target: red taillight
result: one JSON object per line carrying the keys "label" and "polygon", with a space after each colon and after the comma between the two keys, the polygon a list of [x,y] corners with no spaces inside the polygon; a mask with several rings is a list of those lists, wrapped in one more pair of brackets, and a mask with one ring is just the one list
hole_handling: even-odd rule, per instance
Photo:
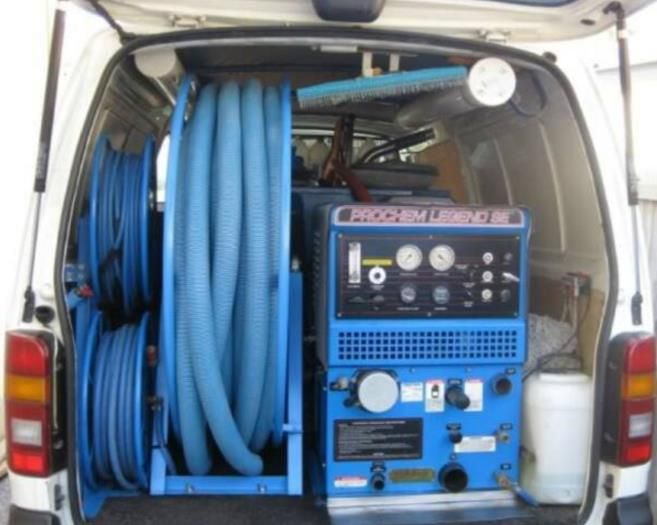
{"label": "red taillight", "polygon": [[618,455],[618,463],[623,466],[630,466],[644,463],[650,460],[652,455],[652,447],[654,399],[645,400],[623,400],[621,411],[621,428]]}
{"label": "red taillight", "polygon": [[624,334],[612,340],[608,370],[608,380],[605,395],[605,408],[604,437],[602,453],[604,459],[620,466],[632,466],[642,464],[651,460],[655,411],[655,382],[656,358],[655,339],[654,335],[638,334]]}
{"label": "red taillight", "polygon": [[47,342],[37,335],[15,332],[9,332],[6,339],[5,378],[6,433],[8,441],[8,459],[10,469],[15,473],[33,476],[48,476],[51,471],[51,401],[52,397],[51,384],[51,350]]}
{"label": "red taillight", "polygon": [[656,364],[655,359],[655,336],[647,336],[647,337],[632,339],[628,343],[625,355],[625,373],[630,374],[636,374],[650,372],[654,372]]}

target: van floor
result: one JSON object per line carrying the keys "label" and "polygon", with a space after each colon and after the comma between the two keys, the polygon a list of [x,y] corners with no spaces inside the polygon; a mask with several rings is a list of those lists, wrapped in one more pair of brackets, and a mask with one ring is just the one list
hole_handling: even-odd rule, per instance
{"label": "van floor", "polygon": [[[99,516],[91,522],[95,525],[115,525],[139,523],[143,525],[206,524],[239,525],[330,525],[331,522],[324,507],[316,504],[316,499],[312,497],[301,497],[297,498],[268,496],[260,497],[150,497],[143,496],[127,498],[116,498],[108,501]],[[576,523],[577,507],[567,506],[550,506],[532,510],[531,517],[519,519],[487,520],[476,522],[477,524],[496,522],[507,525],[572,525]],[[440,520],[441,525],[457,524],[468,525],[475,523],[467,521],[457,521],[447,522]],[[413,525],[434,525],[435,521],[425,523],[412,520]],[[360,524],[360,520],[355,520],[353,525]]]}

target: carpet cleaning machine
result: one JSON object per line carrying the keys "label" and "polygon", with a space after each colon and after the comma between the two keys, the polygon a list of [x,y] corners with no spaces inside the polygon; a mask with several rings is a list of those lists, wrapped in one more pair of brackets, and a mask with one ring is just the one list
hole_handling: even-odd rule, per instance
{"label": "carpet cleaning machine", "polygon": [[322,214],[318,259],[316,314],[318,330],[318,358],[322,365],[318,386],[320,491],[331,497],[391,495],[517,488],[520,445],[520,411],[522,388],[522,366],[526,351],[529,213],[522,208],[356,204],[325,207]]}
{"label": "carpet cleaning machine", "polygon": [[[303,493],[302,404],[315,407],[317,440],[306,451],[306,459],[316,458],[316,491],[327,496],[370,496],[517,488],[520,431],[521,369],[526,350],[529,213],[522,208],[474,207],[440,204],[348,203],[378,196],[363,186],[344,202],[347,188],[336,204],[328,187],[315,187],[294,196],[330,201],[306,210],[307,217],[319,211],[319,221],[301,220],[318,241],[314,264],[300,264],[292,244],[292,96],[304,108],[408,94],[451,92],[468,101],[475,67],[456,66],[397,73],[302,88],[293,93],[288,83],[265,87],[257,80],[203,85],[190,75],[182,76],[170,124],[170,142],[163,214],[154,208],[156,143],[147,137],[139,154],[125,152],[103,134],[95,144],[89,188],[77,225],[77,258],[67,269],[70,308],[74,317],[78,363],[78,431],[84,516],[94,517],[106,497],[146,492],[152,495],[251,494],[297,495]],[[302,348],[316,356],[322,368],[315,381],[316,398],[303,393]],[[346,165],[335,163],[336,172],[355,183]],[[302,274],[316,285],[304,294]],[[154,266],[160,252],[162,272],[152,271]],[[314,325],[304,324],[309,312],[314,312]]]}

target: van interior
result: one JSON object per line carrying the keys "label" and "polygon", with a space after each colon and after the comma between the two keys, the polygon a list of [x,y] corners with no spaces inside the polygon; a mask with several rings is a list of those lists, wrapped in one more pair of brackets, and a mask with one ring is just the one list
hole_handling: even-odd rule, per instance
{"label": "van interior", "polygon": [[[89,387],[99,366],[83,357],[101,336],[78,339],[78,332],[86,332],[93,316],[76,305],[69,308],[76,345],[71,357],[76,364],[76,437],[85,432],[92,459],[78,458],[70,473],[83,516],[94,523],[140,522],[305,523],[380,523],[487,522],[493,516],[507,523],[572,523],[586,493],[587,453],[570,472],[554,472],[561,458],[539,438],[540,429],[550,428],[550,441],[568,443],[588,453],[593,408],[591,383],[610,281],[604,232],[593,170],[576,109],[566,87],[544,60],[486,45],[475,47],[410,42],[400,51],[395,39],[335,38],[335,42],[301,36],[286,38],[171,41],[126,53],[110,65],[79,146],[79,165],[71,178],[66,256],[63,266],[66,291],[82,300],[97,293],[86,274],[69,270],[82,264],[87,220],[95,205],[89,197],[118,201],[110,184],[94,187],[93,174],[98,141],[107,140],[106,150],[139,156],[151,140],[153,169],[149,195],[149,238],[150,294],[137,305],[99,304],[107,332],[125,321],[141,324],[145,307],[150,313],[150,326],[139,334],[150,372],[144,372],[143,398],[149,397],[143,431],[147,453],[141,460],[147,483],[128,490],[106,472],[90,485],[83,469],[103,470],[102,461],[94,458],[102,444],[89,415],[102,408]],[[408,510],[368,514],[363,498],[335,498],[336,506],[314,483],[322,466],[312,465],[313,450],[325,431],[316,414],[319,334],[314,318],[318,295],[316,247],[321,206],[356,203],[364,186],[371,203],[447,207],[515,207],[531,213],[529,253],[527,364],[519,369],[525,386],[517,480],[498,489],[509,498],[498,501],[488,490],[485,497],[474,491],[435,490],[440,505],[433,510],[411,498],[417,518],[410,521]],[[302,336],[302,478],[296,495],[268,491],[265,483],[251,495],[240,491],[238,474],[208,436],[211,470],[173,491],[152,487],[153,448],[166,449],[164,473],[191,474],[180,439],[163,423],[154,384],[163,379],[157,363],[165,358],[158,351],[162,337],[166,231],[171,151],[176,147],[169,135],[176,124],[176,107],[185,75],[192,78],[183,118],[190,119],[207,86],[246,85],[255,79],[265,88],[288,82],[291,90],[290,176],[289,265],[302,275],[303,292],[300,301]],[[487,106],[467,99],[454,87],[416,93],[409,91],[384,97],[302,107],[296,97],[300,89],[329,82],[436,68],[463,67],[468,70],[485,58],[495,58],[509,65],[516,80],[511,97]],[[535,399],[528,410],[529,381],[542,382],[580,397],[577,429],[541,425],[560,411]],[[273,438],[261,449],[265,475],[291,475],[290,447]],[[175,58],[167,74],[149,72],[149,61],[159,54]],[[335,177],[335,162],[350,169],[350,178]],[[230,482],[214,488],[209,480],[229,476]],[[556,483],[560,489],[542,497],[544,487]],[[122,255],[116,253],[98,265],[112,265]],[[115,384],[117,391],[131,392],[127,381]],[[115,452],[124,463],[125,446]],[[583,389],[574,391],[569,377]],[[552,375],[567,379],[550,383]],[[86,397],[86,413],[78,407]],[[527,504],[538,498],[538,508]]]}

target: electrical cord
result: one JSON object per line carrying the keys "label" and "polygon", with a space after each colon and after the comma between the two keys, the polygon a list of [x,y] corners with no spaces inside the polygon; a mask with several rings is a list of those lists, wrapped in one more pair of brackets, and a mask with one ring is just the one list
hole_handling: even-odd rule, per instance
{"label": "electrical cord", "polygon": [[123,325],[116,329],[104,331],[105,318],[103,313],[96,311],[89,329],[82,362],[82,378],[86,378],[83,387],[79,406],[80,436],[80,458],[82,475],[88,486],[95,488],[117,485],[127,490],[144,489],[148,486],[147,467],[147,450],[150,432],[147,415],[147,399],[145,395],[147,378],[146,354],[150,315],[146,312],[137,324]]}
{"label": "electrical cord", "polygon": [[142,153],[138,155],[113,150],[107,135],[102,135],[97,142],[92,162],[89,202],[89,269],[94,292],[97,296],[101,306],[121,312],[126,318],[132,318],[151,301],[150,262],[150,240],[149,235],[154,156],[154,140],[151,136],[146,139]]}
{"label": "electrical cord", "polygon": [[579,320],[575,329],[569,338],[556,350],[537,359],[537,363],[530,369],[523,374],[523,382],[536,372],[540,370],[549,362],[558,357],[563,357],[577,359],[581,364],[581,356],[576,355],[577,348],[572,352],[563,352],[577,336],[578,338],[580,330],[589,313],[591,300],[591,295],[589,291],[585,308],[583,313]]}

